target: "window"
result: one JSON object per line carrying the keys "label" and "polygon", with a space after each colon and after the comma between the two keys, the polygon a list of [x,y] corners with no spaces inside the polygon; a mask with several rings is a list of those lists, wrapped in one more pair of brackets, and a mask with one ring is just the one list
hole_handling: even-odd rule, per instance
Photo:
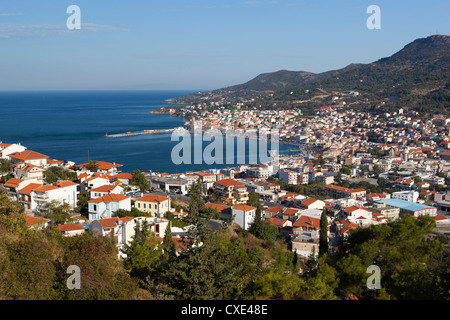
{"label": "window", "polygon": [[93,206],[93,210],[96,211],[97,211],[97,205],[94,204]]}

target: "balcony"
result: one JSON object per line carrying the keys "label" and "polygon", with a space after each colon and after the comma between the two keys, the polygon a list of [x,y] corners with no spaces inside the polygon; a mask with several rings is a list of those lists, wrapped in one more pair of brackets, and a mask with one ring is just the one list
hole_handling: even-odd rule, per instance
{"label": "balcony", "polygon": [[37,202],[45,202],[49,200],[49,196],[45,194],[43,195],[37,195],[33,196],[33,200]]}

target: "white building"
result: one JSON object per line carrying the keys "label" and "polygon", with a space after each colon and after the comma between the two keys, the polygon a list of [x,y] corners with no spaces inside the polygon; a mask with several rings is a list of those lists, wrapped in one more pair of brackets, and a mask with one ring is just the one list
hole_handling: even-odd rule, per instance
{"label": "white building", "polygon": [[234,217],[234,222],[243,228],[243,229],[248,230],[250,226],[253,222],[256,214],[256,208],[254,207],[242,204],[240,204],[232,206],[231,211],[232,209],[232,217]]}
{"label": "white building", "polygon": [[26,150],[26,147],[22,146],[20,143],[16,144],[12,144],[2,143],[0,140],[0,158],[2,158],[9,159],[9,155],[14,153],[18,153],[22,152]]}
{"label": "white building", "polygon": [[416,190],[412,190],[410,191],[404,191],[396,192],[392,193],[392,199],[398,199],[407,201],[412,202],[417,202],[419,196],[419,192],[415,191]]}

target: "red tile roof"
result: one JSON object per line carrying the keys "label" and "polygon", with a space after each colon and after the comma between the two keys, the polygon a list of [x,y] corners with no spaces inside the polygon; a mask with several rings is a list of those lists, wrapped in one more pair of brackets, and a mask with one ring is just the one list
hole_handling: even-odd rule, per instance
{"label": "red tile roof", "polygon": [[208,208],[212,208],[216,210],[218,211],[216,212],[227,214],[231,213],[231,206],[224,205],[220,204],[211,203],[207,203],[204,205]]}
{"label": "red tile roof", "polygon": [[170,199],[164,196],[156,195],[145,195],[145,196],[138,198],[134,201],[154,202],[159,203],[169,200]]}
{"label": "red tile roof", "polygon": [[23,188],[17,191],[20,193],[27,194],[29,194],[36,189],[42,186],[41,184],[35,183],[31,183],[29,184]]}
{"label": "red tile roof", "polygon": [[22,152],[17,152],[9,155],[9,157],[25,161],[26,160],[46,159],[49,158],[49,157],[40,153],[30,150],[26,150]]}
{"label": "red tile roof", "polygon": [[301,216],[294,222],[293,227],[306,227],[315,229],[319,229],[320,227],[320,219],[314,218],[307,216]]}
{"label": "red tile roof", "polygon": [[130,198],[131,197],[119,194],[109,194],[102,197],[97,198],[89,200],[90,203],[112,202],[117,202],[125,200]]}
{"label": "red tile roof", "polygon": [[5,182],[4,186],[7,187],[11,187],[15,188],[19,186],[20,183],[24,181],[24,180],[12,178]]}
{"label": "red tile roof", "polygon": [[217,181],[215,183],[220,185],[227,186],[232,186],[245,187],[245,185],[237,181],[230,179],[225,179]]}
{"label": "red tile roof", "polygon": [[283,227],[284,225],[288,220],[277,218],[271,218],[266,221],[268,222],[272,225],[280,227]]}
{"label": "red tile roof", "polygon": [[39,217],[29,216],[25,216],[25,219],[28,227],[35,225],[40,224],[51,221],[48,219],[43,218]]}
{"label": "red tile roof", "polygon": [[66,223],[68,224],[60,225],[59,225],[55,227],[61,231],[72,231],[81,230],[85,230],[84,227],[79,224],[75,223]]}
{"label": "red tile roof", "polygon": [[254,210],[257,208],[255,207],[242,204],[237,204],[232,207],[232,209],[244,211],[248,212],[249,211]]}

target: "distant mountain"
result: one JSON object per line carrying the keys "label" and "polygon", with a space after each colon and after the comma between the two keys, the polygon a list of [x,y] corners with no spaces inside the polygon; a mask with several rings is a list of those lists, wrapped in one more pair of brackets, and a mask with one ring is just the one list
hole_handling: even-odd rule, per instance
{"label": "distant mountain", "polygon": [[233,86],[222,89],[223,91],[236,90],[253,90],[257,91],[270,90],[279,90],[302,85],[309,82],[324,79],[328,77],[335,76],[358,67],[358,64],[350,64],[350,65],[342,69],[330,71],[318,74],[302,71],[292,71],[282,70],[271,73],[264,73],[259,75],[255,78],[243,84]]}
{"label": "distant mountain", "polygon": [[264,73],[245,83],[208,92],[203,92],[177,98],[170,101],[177,103],[192,103],[208,101],[229,100],[248,97],[257,97],[261,100],[267,99],[267,106],[273,102],[306,101],[312,98],[311,92],[317,93],[317,89],[320,88],[322,100],[314,102],[325,102],[329,95],[354,90],[361,92],[367,100],[372,102],[385,100],[406,103],[413,107],[424,107],[424,104],[432,104],[436,102],[435,107],[450,107],[449,93],[450,79],[450,37],[446,35],[436,35],[415,40],[393,55],[368,64],[351,64],[341,69],[316,74],[310,72],[281,70],[276,72]]}

